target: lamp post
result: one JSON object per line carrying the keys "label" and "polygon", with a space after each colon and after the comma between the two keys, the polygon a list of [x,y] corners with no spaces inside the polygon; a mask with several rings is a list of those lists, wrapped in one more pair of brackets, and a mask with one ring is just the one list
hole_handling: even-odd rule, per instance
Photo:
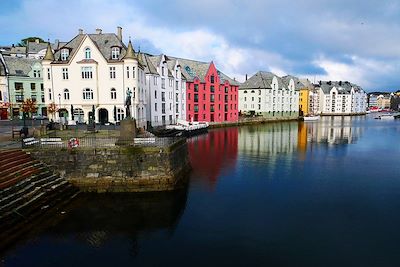
{"label": "lamp post", "polygon": [[59,92],[58,96],[59,100],[59,121],[61,124],[61,95]]}

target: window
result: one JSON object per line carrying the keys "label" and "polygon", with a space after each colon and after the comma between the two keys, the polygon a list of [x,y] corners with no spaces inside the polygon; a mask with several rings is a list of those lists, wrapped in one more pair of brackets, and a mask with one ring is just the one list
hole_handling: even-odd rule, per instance
{"label": "window", "polygon": [[115,88],[111,88],[111,99],[115,100],[117,97],[116,89]]}
{"label": "window", "polygon": [[157,103],[155,103],[155,111],[157,111]]}
{"label": "window", "polygon": [[33,77],[37,78],[38,77],[39,79],[40,75],[40,71],[38,70],[33,70]]}
{"label": "window", "polygon": [[117,108],[117,112],[116,117],[117,115],[117,121],[120,121],[124,119],[124,110],[120,108]]}
{"label": "window", "polygon": [[61,50],[61,59],[62,61],[66,61],[69,55],[69,50],[64,48],[64,49]]}
{"label": "window", "polygon": [[47,68],[47,77],[49,81],[51,78],[50,72],[50,68]]}
{"label": "window", "polygon": [[[213,94],[215,90],[215,89],[213,85],[210,86],[210,90]],[[212,75],[212,77],[213,77],[213,76]]]}
{"label": "window", "polygon": [[44,90],[44,84],[42,83],[40,85],[42,93]]}
{"label": "window", "polygon": [[36,84],[34,83],[29,84],[31,85],[31,90],[36,90]]}
{"label": "window", "polygon": [[16,90],[23,90],[23,83],[16,82],[14,83],[15,89]]}
{"label": "window", "polygon": [[199,86],[200,85],[196,84],[194,86],[194,92],[198,92],[198,88]]}
{"label": "window", "polygon": [[179,104],[176,104],[176,113],[179,113]]}
{"label": "window", "polygon": [[16,94],[15,97],[16,102],[23,102],[24,100],[24,98],[22,94]]}
{"label": "window", "polygon": [[109,67],[110,71],[110,77],[111,79],[115,79],[116,77],[116,67]]}
{"label": "window", "polygon": [[162,101],[165,101],[165,92],[162,92]]}
{"label": "window", "polygon": [[49,100],[52,100],[52,93],[50,87],[48,90],[49,96]]}
{"label": "window", "polygon": [[44,103],[45,101],[45,96],[43,93],[41,96],[41,102]]}
{"label": "window", "polygon": [[132,70],[132,78],[135,78],[136,74],[135,76],[135,67],[133,67]]}
{"label": "window", "polygon": [[83,90],[83,99],[85,100],[89,100],[93,99],[93,90],[89,88],[87,88]]}
{"label": "window", "polygon": [[85,59],[91,59],[91,50],[88,46],[86,49],[85,47]]}
{"label": "window", "polygon": [[69,90],[68,89],[64,89],[64,100],[69,100],[70,98]]}
{"label": "window", "polygon": [[198,94],[194,94],[194,102],[198,102]]}
{"label": "window", "polygon": [[32,101],[36,102],[37,100],[37,96],[34,94],[32,94],[31,97]]}
{"label": "window", "polygon": [[127,66],[126,69],[127,78],[129,79],[129,72],[130,74],[129,70],[129,66]]}
{"label": "window", "polygon": [[154,91],[154,94],[156,100],[157,98],[157,91]]}
{"label": "window", "polygon": [[114,59],[118,59],[119,57],[120,52],[120,48],[118,47],[113,47],[111,51],[111,58]]}
{"label": "window", "polygon": [[64,80],[67,80],[68,78],[68,68],[62,68],[62,75]]}
{"label": "window", "polygon": [[210,78],[210,82],[212,83],[216,82],[215,81],[214,82],[215,78],[213,74]]}
{"label": "window", "polygon": [[164,75],[165,69],[163,66],[161,70],[163,71],[161,71],[161,75],[164,76],[165,74]]}
{"label": "window", "polygon": [[82,79],[92,79],[93,77],[92,71],[92,67],[82,67],[81,70]]}
{"label": "window", "polygon": [[213,102],[215,101],[215,96],[216,95],[212,94],[210,96],[210,101]]}
{"label": "window", "polygon": [[198,105],[196,105],[198,104],[194,105],[194,112],[198,112]]}
{"label": "window", "polygon": [[161,88],[164,89],[165,89],[165,79],[163,78],[160,80],[162,81]]}
{"label": "window", "polygon": [[162,103],[162,113],[165,114],[165,103]]}
{"label": "window", "polygon": [[169,86],[172,87],[173,85],[173,79],[169,79]]}
{"label": "window", "polygon": [[175,87],[177,91],[179,88],[179,83],[180,82],[176,81],[176,86]]}
{"label": "window", "polygon": [[158,80],[157,82],[157,77],[154,76],[153,79],[154,85],[158,85],[157,84]]}

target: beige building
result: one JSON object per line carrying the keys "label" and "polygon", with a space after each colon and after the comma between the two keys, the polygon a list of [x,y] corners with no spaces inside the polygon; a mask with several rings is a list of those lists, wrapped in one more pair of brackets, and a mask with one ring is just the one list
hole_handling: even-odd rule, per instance
{"label": "beige building", "polygon": [[113,123],[121,121],[126,115],[125,102],[129,93],[132,95],[130,112],[137,122],[138,127],[146,127],[146,98],[147,92],[144,68],[135,52],[130,40],[127,47],[122,40],[122,27],[117,27],[117,33],[103,33],[101,29],[97,29],[95,34],[87,34],[80,30],[76,36],[53,54],[49,44],[42,62],[46,103],[54,103],[61,110],[56,116],[57,120],[73,122],[88,122],[93,119],[98,123]]}

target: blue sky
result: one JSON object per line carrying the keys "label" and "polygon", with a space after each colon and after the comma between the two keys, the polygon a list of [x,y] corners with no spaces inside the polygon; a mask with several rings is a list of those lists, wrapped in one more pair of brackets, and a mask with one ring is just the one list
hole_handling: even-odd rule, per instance
{"label": "blue sky", "polygon": [[44,39],[68,41],[74,37],[80,28],[89,33],[94,33],[96,28],[101,28],[105,32],[115,32],[117,26],[123,27],[123,37],[126,42],[131,35],[136,49],[140,46],[142,51],[215,62],[218,68],[229,75],[243,81],[245,74],[252,75],[259,70],[272,71],[279,75],[290,74],[315,80],[348,80],[358,84],[368,91],[381,90],[387,91],[400,90],[400,0],[337,0],[303,1],[283,0],[204,0],[200,1],[176,0],[164,1],[110,0],[94,0],[61,2],[54,0],[2,0],[0,12],[0,25],[6,25],[0,28],[0,45],[8,45],[15,43],[28,36],[39,36]]}

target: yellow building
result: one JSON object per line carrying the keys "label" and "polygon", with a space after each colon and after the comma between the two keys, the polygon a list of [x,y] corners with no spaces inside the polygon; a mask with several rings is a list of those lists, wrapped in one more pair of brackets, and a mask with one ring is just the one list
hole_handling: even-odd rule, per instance
{"label": "yellow building", "polygon": [[301,90],[300,88],[299,101],[299,112],[300,116],[308,115],[309,113],[309,89],[307,88],[302,88]]}

